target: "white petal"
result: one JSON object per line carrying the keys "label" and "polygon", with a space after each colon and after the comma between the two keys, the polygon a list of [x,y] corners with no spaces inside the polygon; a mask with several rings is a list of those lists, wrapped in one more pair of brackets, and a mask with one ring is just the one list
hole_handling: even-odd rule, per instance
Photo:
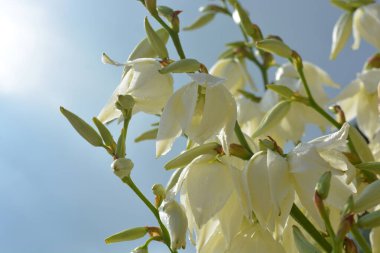
{"label": "white petal", "polygon": [[220,84],[226,80],[209,74],[203,73],[190,73],[188,74],[192,80],[198,84],[206,87]]}
{"label": "white petal", "polygon": [[376,49],[380,50],[380,40],[379,42],[380,34],[380,4],[376,3],[372,3],[374,4],[365,5],[357,9],[354,14],[354,23],[353,25],[357,31],[360,35],[364,39],[369,43],[373,45]]}
{"label": "white petal", "polygon": [[320,150],[329,149],[345,149],[350,126],[348,123],[344,123],[342,127],[337,131],[331,134],[319,137],[313,140],[308,142],[308,144],[312,144],[313,145],[320,151]]}
{"label": "white petal", "polygon": [[156,145],[156,156],[158,157],[166,153],[170,150],[175,139],[181,134],[181,130],[183,126],[189,124],[193,115],[198,95],[197,90],[198,85],[191,83],[193,84],[186,85],[175,92],[169,100],[164,109],[161,118],[158,131]]}
{"label": "white petal", "polygon": [[205,163],[194,164],[190,167],[189,172],[186,178],[186,187],[185,191],[187,192],[191,209],[198,227],[201,227],[217,213],[226,203],[229,198],[233,188],[233,185],[227,166],[217,161]]}
{"label": "white petal", "polygon": [[378,115],[378,101],[377,94],[375,93],[370,95],[366,95],[362,92],[359,97],[359,101],[357,111],[357,122],[360,129],[364,132],[366,136],[372,139],[376,132],[379,126]]}

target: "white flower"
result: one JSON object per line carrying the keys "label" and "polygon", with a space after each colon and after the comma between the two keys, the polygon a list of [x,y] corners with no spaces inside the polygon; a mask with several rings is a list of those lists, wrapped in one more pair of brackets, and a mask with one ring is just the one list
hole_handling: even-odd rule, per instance
{"label": "white flower", "polygon": [[359,127],[369,139],[373,138],[379,125],[378,98],[377,90],[380,79],[380,69],[371,69],[358,74],[357,79],[352,82],[347,86],[343,90],[334,100],[340,105],[345,113],[346,120],[351,120],[356,118]]}
{"label": "white flower", "polygon": [[281,244],[275,240],[269,232],[256,223],[257,224],[251,224],[242,229],[242,230],[234,239],[231,244],[231,247],[225,253],[233,253],[237,252],[242,253],[261,252],[280,253],[285,253],[285,251]]}
{"label": "white flower", "polygon": [[250,76],[245,65],[244,61],[238,59],[232,58],[228,58],[226,59],[222,59],[217,61],[210,71],[210,74],[226,79],[224,84],[231,93],[235,95],[238,91],[238,89],[243,89],[246,84],[250,84],[253,89],[256,90],[258,89],[254,85],[253,81]]}
{"label": "white flower", "polygon": [[134,112],[138,112],[141,111],[152,114],[161,114],[162,109],[173,92],[173,80],[171,74],[161,74],[157,71],[162,67],[157,60],[149,58],[142,58],[140,59],[134,60],[127,63],[131,67],[123,78],[121,82],[114,92],[111,98],[101,111],[98,117],[99,120],[105,123],[109,122],[121,116],[121,112],[116,109],[115,105],[118,95],[131,95],[135,101]]}
{"label": "white flower", "polygon": [[251,158],[244,171],[243,178],[246,183],[246,189],[249,206],[255,214],[261,225],[269,229],[270,231],[280,233],[285,226],[292,205],[294,201],[294,194],[296,193],[298,198],[309,214],[316,221],[322,223],[318,212],[314,206],[313,199],[316,184],[323,173],[327,171],[333,171],[333,176],[331,182],[331,190],[326,202],[334,207],[342,208],[348,196],[356,191],[351,181],[353,179],[355,168],[350,164],[342,153],[346,148],[346,141],[349,125],[345,124],[338,132],[315,139],[307,143],[299,144],[288,154],[286,158],[270,150],[265,152],[257,153]]}
{"label": "white flower", "polygon": [[182,206],[172,199],[164,200],[159,209],[159,214],[161,220],[168,230],[171,240],[171,250],[175,250],[186,247],[186,236],[188,225],[188,223],[185,211]]}
{"label": "white flower", "polygon": [[376,48],[376,49],[380,50],[380,3],[374,3],[372,4],[362,6],[355,10],[353,18],[353,32],[354,40],[353,49],[359,49],[361,37]]}
{"label": "white flower", "polygon": [[183,133],[187,135],[189,139],[199,144],[203,143],[207,140],[214,137],[218,137],[227,154],[229,150],[229,144],[232,137],[237,116],[236,107],[236,103],[232,95],[222,83],[224,80],[207,74],[200,73],[198,74],[189,74],[193,81],[176,91],[169,100],[164,109],[160,121],[156,144],[156,157],[165,154],[170,150],[175,139]]}

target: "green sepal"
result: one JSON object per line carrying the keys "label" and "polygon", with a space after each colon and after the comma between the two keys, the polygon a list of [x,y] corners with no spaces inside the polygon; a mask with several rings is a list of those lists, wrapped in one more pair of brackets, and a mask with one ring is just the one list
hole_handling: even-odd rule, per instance
{"label": "green sepal", "polygon": [[205,13],[221,13],[229,15],[229,11],[225,8],[218,5],[212,4],[208,4],[210,5],[201,6],[199,9],[200,12]]}
{"label": "green sepal", "polygon": [[98,147],[99,147],[103,146],[103,142],[101,136],[97,133],[95,129],[93,128],[78,116],[62,107],[59,108],[61,112],[67,119],[76,131],[88,142],[92,145]]}
{"label": "green sepal", "polygon": [[260,123],[255,132],[253,133],[252,138],[258,137],[259,136],[266,132],[278,124],[285,116],[289,110],[291,105],[291,101],[287,100],[285,100],[279,102],[266,113]]}
{"label": "green sepal", "polygon": [[182,73],[195,72],[199,70],[201,65],[201,63],[194,59],[186,58],[188,59],[183,59],[173,62],[158,71],[162,74],[173,73]]}
{"label": "green sepal", "polygon": [[293,237],[297,248],[299,252],[306,253],[319,253],[322,252],[318,249],[307,240],[307,238],[306,238],[298,227],[294,225],[292,228],[293,228]]}
{"label": "green sepal", "polygon": [[148,229],[145,227],[136,227],[134,228],[128,229],[115,234],[105,239],[106,244],[116,243],[119,242],[130,241],[138,239],[143,237],[148,233]]}
{"label": "green sepal", "polygon": [[229,47],[218,56],[218,59],[222,59],[234,57],[236,54],[237,53],[235,48],[231,47]]}
{"label": "green sepal", "polygon": [[183,28],[184,31],[188,31],[198,29],[206,25],[211,22],[214,18],[215,17],[215,13],[204,13],[206,14],[202,15],[195,20],[192,24],[188,26]]}
{"label": "green sepal", "polygon": [[294,92],[289,88],[283,85],[269,84],[267,84],[266,87],[271,90],[275,92],[281,96],[288,99],[294,96]]}
{"label": "green sepal", "polygon": [[159,36],[151,26],[149,22],[147,16],[145,19],[145,28],[149,44],[160,58],[164,59],[168,58],[168,52],[166,48],[165,43],[161,40]]}
{"label": "green sepal", "polygon": [[107,146],[111,147],[112,151],[116,149],[116,143],[114,140],[112,135],[105,125],[98,119],[95,117],[93,117],[93,121],[97,128],[104,142]]}
{"label": "green sepal", "polygon": [[251,37],[255,39],[256,32],[254,27],[247,13],[237,1],[234,6],[239,15],[239,17],[241,22],[241,26],[246,34]]}
{"label": "green sepal", "polygon": [[217,155],[217,151],[216,150],[220,145],[217,143],[211,142],[213,143],[209,143],[203,144],[194,148],[187,150],[183,153],[166,163],[164,167],[167,170],[184,167],[189,164],[192,160],[201,155],[208,154]]}
{"label": "green sepal", "polygon": [[158,128],[153,128],[155,129],[152,129],[143,133],[134,140],[136,143],[147,140],[155,140],[157,136],[158,130]]}
{"label": "green sepal", "polygon": [[283,42],[281,40],[270,38],[271,39],[266,39],[259,41],[256,42],[256,46],[257,48],[266,52],[272,53],[281,57],[289,59],[293,56],[293,50]]}
{"label": "green sepal", "polygon": [[380,175],[380,162],[365,162],[367,163],[362,163],[355,165],[356,168],[367,171],[372,172],[372,173]]}

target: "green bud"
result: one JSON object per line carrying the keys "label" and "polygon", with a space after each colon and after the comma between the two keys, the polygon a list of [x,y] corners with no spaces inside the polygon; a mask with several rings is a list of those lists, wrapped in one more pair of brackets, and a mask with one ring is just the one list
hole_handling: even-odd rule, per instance
{"label": "green bud", "polygon": [[364,66],[364,70],[377,69],[379,69],[380,67],[380,53],[376,53],[376,54],[370,57],[366,62]]}
{"label": "green bud", "polygon": [[286,115],[289,110],[291,105],[291,101],[287,100],[283,100],[285,101],[281,101],[278,103],[265,114],[258,127],[254,133],[253,132],[252,138],[255,138],[263,134],[268,131],[279,123]]}
{"label": "green bud", "polygon": [[165,6],[159,5],[161,6],[157,6],[157,11],[158,9],[159,14],[170,20],[174,13],[174,10],[171,8],[167,6]]}
{"label": "green bud", "polygon": [[328,196],[330,188],[331,179],[332,173],[331,175],[331,171],[327,171],[322,175],[317,183],[315,190],[317,194],[321,197],[322,200],[325,200]]}
{"label": "green bud", "polygon": [[171,63],[165,67],[159,70],[159,72],[162,74],[173,73],[180,73],[195,72],[199,70],[201,66],[201,63],[194,59],[193,59],[187,58],[189,59],[184,59],[176,61]]}
{"label": "green bud", "polygon": [[152,191],[154,195],[159,196],[163,198],[165,198],[166,192],[164,187],[162,186],[164,185],[158,184],[154,184],[152,187]]}
{"label": "green bud", "polygon": [[221,146],[217,143],[206,143],[194,148],[187,150],[175,158],[166,163],[164,167],[167,170],[169,170],[177,168],[184,167],[189,164],[192,160],[199,156],[204,154],[208,154],[217,155],[216,149]]}
{"label": "green bud", "polygon": [[145,0],[145,6],[148,11],[153,15],[151,16],[156,16],[158,15],[156,3],[156,0]]}
{"label": "green bud", "polygon": [[353,211],[359,213],[371,208],[375,206],[380,203],[380,180],[377,180],[366,186],[362,192],[358,194],[356,198],[354,198],[354,204]]}
{"label": "green bud", "polygon": [[297,226],[293,225],[293,237],[297,248],[299,252],[306,253],[320,253],[321,251],[315,247],[315,246],[310,243]]}
{"label": "green bud", "polygon": [[143,133],[134,140],[136,143],[147,140],[155,140],[157,136],[158,130],[158,128],[153,128],[155,129],[152,129]]}
{"label": "green bud", "polygon": [[103,52],[102,55],[102,56],[101,60],[103,64],[108,64],[116,66],[122,66],[125,64],[122,64],[118,62],[117,62],[110,58],[107,54]]}
{"label": "green bud", "polygon": [[[152,58],[157,57],[157,53],[156,52],[150,45],[148,38],[146,38],[139,42],[139,43],[134,49],[130,55],[129,54],[128,60],[131,61],[140,58]],[[160,29],[155,31],[155,33],[160,39],[164,44],[166,44],[169,38],[169,33],[163,28]]]}
{"label": "green bud", "polygon": [[294,92],[289,88],[283,85],[267,84],[269,85],[266,85],[267,88],[275,92],[281,96],[288,99],[294,96]]}
{"label": "green bud", "polygon": [[128,229],[113,235],[105,239],[106,244],[116,243],[117,242],[130,241],[138,239],[144,237],[147,233],[148,231],[146,227],[138,227],[134,228]]}
{"label": "green bud", "polygon": [[360,228],[364,228],[369,229],[374,228],[380,226],[380,210],[378,210],[360,217],[357,222],[357,224]]}
{"label": "green bud", "polygon": [[113,149],[117,148],[116,147],[116,144],[114,140],[112,135],[105,125],[99,120],[95,117],[94,116],[93,121],[97,128],[105,144]]}
{"label": "green bud", "polygon": [[215,16],[215,13],[207,13],[201,16],[197,19],[190,25],[186,27],[183,28],[184,31],[186,31],[198,29],[206,25],[212,21]]}
{"label": "green bud", "polygon": [[211,12],[216,13],[220,13],[229,14],[228,10],[227,9],[220,6],[219,5],[209,4],[210,5],[203,6],[199,8],[199,11],[205,13]]}
{"label": "green bud", "polygon": [[135,105],[135,101],[133,97],[132,96],[127,94],[128,95],[119,95],[118,97],[118,101],[119,109],[123,110],[128,111],[132,110],[134,105]]}
{"label": "green bud", "polygon": [[61,112],[67,119],[77,132],[88,142],[94,146],[98,147],[103,146],[103,142],[101,137],[100,136],[92,127],[79,117],[78,116],[62,107],[59,108]]}
{"label": "green bud", "polygon": [[335,60],[335,59],[340,52],[341,52],[350,36],[351,36],[352,27],[353,13],[347,12],[343,14],[342,14],[335,25],[333,30],[332,45],[330,57],[331,60]]}
{"label": "green bud", "polygon": [[366,162],[368,163],[363,163],[355,165],[356,168],[367,171],[371,172],[375,174],[380,175],[380,162]]}
{"label": "green bud", "polygon": [[114,170],[114,174],[118,176],[121,180],[122,179],[126,177],[129,177],[132,169],[133,169],[134,165],[132,161],[130,159],[124,158],[119,158],[115,160],[114,160],[110,167]]}
{"label": "green bud", "polygon": [[146,19],[145,17],[145,28],[149,44],[160,58],[164,59],[168,58],[168,52],[165,46],[165,43],[161,40],[159,36],[153,29],[150,24],[147,17]]}
{"label": "green bud", "polygon": [[351,139],[352,144],[354,147],[359,157],[362,162],[369,162],[374,161],[374,158],[371,151],[368,146],[368,145],[363,137],[358,131],[355,127],[350,126],[349,131],[349,136]]}
{"label": "green bud", "polygon": [[293,50],[290,48],[283,42],[279,40],[275,39],[263,39],[265,40],[258,41],[256,42],[256,46],[257,48],[266,52],[272,53],[277,55],[281,57],[288,58],[292,58],[293,54]]}
{"label": "green bud", "polygon": [[240,24],[246,34],[251,37],[255,37],[254,36],[256,32],[254,27],[247,13],[237,1],[234,6],[236,11],[237,11],[240,21]]}

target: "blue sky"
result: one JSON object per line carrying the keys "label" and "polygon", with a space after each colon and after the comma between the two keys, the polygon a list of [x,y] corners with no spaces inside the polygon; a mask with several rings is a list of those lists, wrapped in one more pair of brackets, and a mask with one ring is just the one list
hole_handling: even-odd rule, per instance
{"label": "blue sky", "polygon": [[[0,112],[2,116],[0,136],[0,251],[12,253],[64,253],[127,252],[142,242],[113,245],[104,245],[104,237],[129,227],[155,224],[151,215],[123,184],[114,176],[110,168],[111,158],[102,150],[91,147],[76,134],[59,112],[59,106],[63,105],[88,121],[98,113],[118,83],[121,70],[101,63],[100,58],[102,52],[106,52],[115,59],[121,61],[125,60],[137,42],[144,37],[143,18],[148,14],[136,0],[112,0],[108,1],[92,0],[0,0]],[[360,72],[363,61],[376,51],[363,42],[359,51],[352,51],[349,44],[336,61],[328,61],[331,42],[331,31],[341,11],[329,5],[328,1],[281,0],[255,1],[241,1],[249,10],[253,21],[260,25],[265,34],[278,34],[305,59],[318,65],[327,71],[337,83],[345,85]],[[131,122],[127,152],[135,164],[133,178],[147,196],[151,196],[150,187],[155,183],[165,184],[170,174],[164,171],[163,164],[177,153],[184,141],[178,143],[175,150],[166,157],[156,160],[153,141],[133,145],[133,139],[157,119],[139,113]],[[199,59],[210,68],[223,48],[224,43],[241,39],[239,31],[227,17],[220,16],[210,25],[198,31],[180,34],[187,57]],[[158,3],[185,11],[180,16],[183,24],[189,24],[197,15],[198,7],[210,2],[205,0],[162,0]],[[187,82],[186,78],[176,78],[176,86]],[[253,77],[257,83],[262,83],[259,75],[253,70]],[[157,247],[154,252],[167,252],[163,247]],[[176,58],[175,50],[170,46],[172,58]],[[112,126],[116,136],[119,127]]]}

